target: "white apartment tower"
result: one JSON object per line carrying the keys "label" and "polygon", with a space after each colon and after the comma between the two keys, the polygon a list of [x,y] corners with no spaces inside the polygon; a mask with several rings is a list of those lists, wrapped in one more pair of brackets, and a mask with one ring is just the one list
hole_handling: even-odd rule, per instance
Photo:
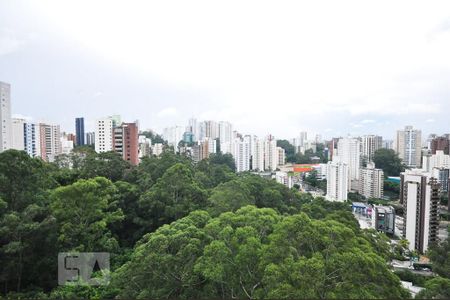
{"label": "white apartment tower", "polygon": [[10,87],[10,84],[6,83],[0,81],[0,152],[4,151],[11,148],[12,144],[12,133],[11,126],[12,128],[11,113]]}
{"label": "white apartment tower", "polygon": [[233,137],[233,133],[232,124],[228,122],[222,121],[220,123],[219,121],[218,129],[219,133],[218,134],[218,138],[219,138],[221,143],[231,143]]}
{"label": "white apartment tower", "polygon": [[251,159],[252,163],[251,165],[251,169],[257,171],[264,171],[264,142],[260,139],[255,136],[254,136],[252,140],[251,149]]}
{"label": "white apartment tower", "polygon": [[374,163],[368,163],[367,168],[361,168],[360,173],[359,189],[359,193],[368,199],[372,198],[383,199],[383,194],[384,172],[380,169],[376,169]]}
{"label": "white apartment tower", "polygon": [[233,154],[235,161],[236,167],[236,171],[239,172],[249,171],[250,169],[250,141],[248,135],[247,137],[241,140],[236,140],[234,144],[234,154]]}
{"label": "white apartment tower", "polygon": [[41,141],[39,125],[35,123],[25,123],[24,126],[24,150],[32,157],[40,157],[41,155],[41,149],[40,144],[41,146],[40,139]]}
{"label": "white apartment tower", "polygon": [[264,170],[269,170],[274,171],[277,169],[278,165],[278,154],[277,150],[276,141],[272,136],[268,136],[264,142]]}
{"label": "white apartment tower", "polygon": [[360,149],[360,141],[355,138],[341,138],[338,142],[337,150],[340,161],[348,165],[349,173],[349,184],[348,186],[349,190],[357,190],[359,184],[361,159],[360,154],[361,154]]}
{"label": "white apartment tower", "polygon": [[26,123],[26,119],[16,118],[12,118],[12,144],[11,148],[13,149],[20,150],[25,150],[25,142],[24,127]]}
{"label": "white apartment tower", "polygon": [[326,199],[332,201],[338,201],[345,202],[348,198],[349,170],[348,165],[345,163],[338,160],[328,162],[327,167],[327,192]]}
{"label": "white apartment tower", "polygon": [[113,129],[116,123],[112,117],[108,117],[100,119],[96,120],[95,133],[95,151],[98,153],[113,151]]}
{"label": "white apartment tower", "polygon": [[399,156],[403,161],[409,168],[419,168],[421,165],[421,150],[422,146],[421,131],[415,129],[411,126],[406,126],[404,130],[397,131],[394,147],[395,151],[399,154]]}
{"label": "white apartment tower", "polygon": [[361,152],[363,159],[364,159],[368,162],[372,162],[373,161],[374,153],[378,150],[382,148],[383,148],[383,140],[381,136],[373,135],[366,135],[361,138]]}

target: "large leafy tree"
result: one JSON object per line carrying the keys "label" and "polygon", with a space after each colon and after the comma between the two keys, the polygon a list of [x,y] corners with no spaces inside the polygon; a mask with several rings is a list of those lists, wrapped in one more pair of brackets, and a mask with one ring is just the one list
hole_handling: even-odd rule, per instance
{"label": "large leafy tree", "polygon": [[420,292],[416,295],[416,299],[450,299],[450,279],[446,278],[438,277],[430,280],[425,283],[425,289]]}
{"label": "large leafy tree", "polygon": [[215,216],[221,213],[229,211],[235,211],[243,206],[254,204],[255,201],[251,194],[249,189],[246,184],[241,181],[237,180],[233,180],[221,184],[215,188],[213,190],[208,200],[209,204],[208,210],[211,215]]}
{"label": "large leafy tree", "polygon": [[206,207],[207,191],[200,187],[199,183],[195,179],[192,170],[184,164],[178,163],[168,169],[160,179],[145,193],[141,197],[139,201],[139,206],[142,213],[141,218],[141,223],[148,231],[152,231],[160,226],[171,222],[187,215],[192,211]]}
{"label": "large leafy tree", "polygon": [[119,297],[144,298],[283,298],[406,298],[410,295],[401,286],[399,279],[388,268],[384,259],[377,254],[369,241],[361,234],[334,220],[313,220],[303,213],[291,216],[282,216],[272,209],[247,206],[234,212],[226,212],[215,218],[211,218],[204,212],[194,212],[184,218],[163,227],[143,238],[136,248],[130,260],[114,274],[111,290],[117,292]]}
{"label": "large leafy tree", "polygon": [[114,194],[118,191],[112,182],[105,178],[101,177],[97,177],[93,179],[80,180],[71,185],[57,188],[52,194],[51,211],[58,224],[58,240],[61,250],[66,251],[84,251],[88,252],[111,251],[118,249],[118,244],[116,239],[112,236],[108,226],[113,223],[123,219],[123,214],[114,200]]}
{"label": "large leafy tree", "polygon": [[394,150],[390,149],[380,149],[375,152],[373,160],[376,166],[384,171],[385,176],[399,176],[401,172],[405,171],[405,167],[398,155]]}
{"label": "large leafy tree", "polygon": [[24,151],[9,150],[0,153],[0,278],[1,290],[5,292],[12,291],[21,291],[23,287],[35,285],[47,289],[53,286],[50,273],[47,271],[55,268],[54,260],[56,256],[54,248],[54,223],[49,213],[48,204],[48,189],[55,187],[56,183],[48,174],[51,169],[48,164],[39,159],[31,158]]}

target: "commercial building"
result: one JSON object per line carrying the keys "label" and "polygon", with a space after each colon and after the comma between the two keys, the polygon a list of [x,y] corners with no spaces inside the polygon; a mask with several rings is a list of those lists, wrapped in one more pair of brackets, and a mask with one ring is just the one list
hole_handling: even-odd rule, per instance
{"label": "commercial building", "polygon": [[75,119],[75,123],[76,133],[75,132],[76,138],[76,142],[75,142],[77,146],[81,146],[85,145],[85,135],[84,122],[84,118],[80,117]]}
{"label": "commercial building", "polygon": [[432,177],[430,173],[424,172],[421,170],[408,170],[401,174],[400,196],[400,200],[403,205],[405,213],[405,224],[403,232],[403,236],[409,241],[409,246],[410,250],[416,250],[422,253],[426,252],[430,244],[436,241],[439,225],[439,204],[440,200],[439,193],[439,185],[436,179]]}
{"label": "commercial building", "polygon": [[360,172],[359,189],[359,193],[367,199],[374,198],[382,199],[383,197],[384,176],[384,172],[380,169],[376,169],[374,163],[368,163],[366,168],[361,168]]}
{"label": "commercial building", "polygon": [[420,130],[416,130],[411,126],[406,126],[404,130],[398,130],[395,141],[394,149],[399,156],[403,161],[407,167],[412,168],[421,168],[422,144],[422,134]]}
{"label": "commercial building", "polygon": [[372,212],[372,222],[373,226],[376,230],[387,234],[394,235],[395,231],[395,222],[396,218],[395,209],[391,206],[385,206],[373,205]]}
{"label": "commercial building", "polygon": [[11,116],[11,101],[10,97],[11,93],[10,88],[10,84],[0,81],[0,152],[10,149],[12,145],[12,128],[11,130],[12,125]]}

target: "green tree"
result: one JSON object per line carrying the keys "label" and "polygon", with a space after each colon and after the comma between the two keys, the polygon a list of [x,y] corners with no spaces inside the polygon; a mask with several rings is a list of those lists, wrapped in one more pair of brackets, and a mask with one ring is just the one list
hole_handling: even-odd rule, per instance
{"label": "green tree", "polygon": [[241,181],[237,180],[233,180],[221,184],[212,190],[211,195],[208,200],[209,204],[208,210],[212,216],[216,216],[224,212],[231,211],[235,211],[243,206],[255,204],[255,199],[251,196],[250,191],[245,183]]}
{"label": "green tree", "polygon": [[216,165],[224,165],[228,166],[231,171],[235,172],[236,170],[235,160],[234,159],[232,155],[228,153],[224,154],[220,153],[214,153],[210,155],[209,160],[211,164]]}
{"label": "green tree", "polygon": [[132,166],[120,156],[120,154],[110,151],[112,152],[94,153],[90,153],[84,158],[80,164],[80,177],[85,179],[97,177],[104,177],[114,182],[115,181],[122,180],[128,171],[129,173],[132,168]]}
{"label": "green tree", "polygon": [[450,279],[446,278],[438,277],[425,282],[425,290],[423,290],[416,295],[416,299],[450,299]]}
{"label": "green tree", "polygon": [[405,167],[398,155],[394,150],[390,149],[383,149],[376,150],[373,160],[376,166],[384,171],[385,176],[399,176],[401,172],[405,171]]}
{"label": "green tree", "polygon": [[52,214],[56,219],[59,227],[58,234],[58,240],[61,250],[68,251],[85,251],[89,252],[110,251],[117,250],[118,246],[117,240],[113,237],[108,226],[113,223],[123,219],[122,211],[117,207],[117,203],[113,201],[114,195],[117,191],[116,187],[107,178],[97,177],[93,179],[80,180],[73,184],[65,187],[60,187],[53,191],[51,207]]}
{"label": "green tree", "polygon": [[428,254],[430,259],[433,264],[433,271],[443,277],[450,279],[450,236],[447,239],[439,243],[432,244],[429,249]]}
{"label": "green tree", "polygon": [[285,150],[286,160],[287,162],[291,162],[292,163],[296,162],[295,153],[295,148],[289,141],[285,140],[277,140],[277,146],[282,148]]}
{"label": "green tree", "polygon": [[150,190],[142,195],[139,201],[139,207],[142,212],[141,223],[149,232],[164,224],[169,223],[187,215],[192,211],[206,207],[207,191],[201,188],[199,184],[194,178],[192,170],[185,165],[178,163],[168,169],[164,174]]}

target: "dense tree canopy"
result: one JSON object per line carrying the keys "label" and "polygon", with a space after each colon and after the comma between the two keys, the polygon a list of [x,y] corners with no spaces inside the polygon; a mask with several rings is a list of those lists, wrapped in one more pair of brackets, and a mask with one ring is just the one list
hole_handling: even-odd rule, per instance
{"label": "dense tree canopy", "polygon": [[[369,230],[361,230],[347,203],[332,202],[290,189],[272,180],[248,173],[235,174],[232,156],[217,154],[196,164],[186,156],[164,151],[161,156],[145,157],[138,166],[132,166],[114,153],[97,154],[89,148],[80,147],[70,155],[62,156],[54,163],[48,163],[36,158],[31,158],[23,152],[11,150],[0,153],[0,297],[21,298],[79,299],[92,298],[208,298],[403,298],[409,296],[399,285],[398,277],[388,269],[387,259],[391,256],[390,248],[384,235]],[[88,251],[106,251],[111,253],[112,284],[108,286],[57,286],[57,254],[71,250]],[[435,261],[446,251],[435,248],[429,256]],[[445,275],[446,259],[440,259],[441,269],[440,274]]]}
{"label": "dense tree canopy", "polygon": [[164,226],[143,238],[133,252],[131,260],[117,271],[113,280],[113,286],[119,293],[119,297],[146,298],[271,298],[407,298],[409,294],[403,290],[398,279],[388,268],[385,262],[359,232],[355,232],[339,222],[328,220],[313,220],[304,214],[282,216],[272,209],[259,209],[253,206],[240,208],[236,213],[228,212],[212,219],[206,212],[199,211],[169,225]]}

